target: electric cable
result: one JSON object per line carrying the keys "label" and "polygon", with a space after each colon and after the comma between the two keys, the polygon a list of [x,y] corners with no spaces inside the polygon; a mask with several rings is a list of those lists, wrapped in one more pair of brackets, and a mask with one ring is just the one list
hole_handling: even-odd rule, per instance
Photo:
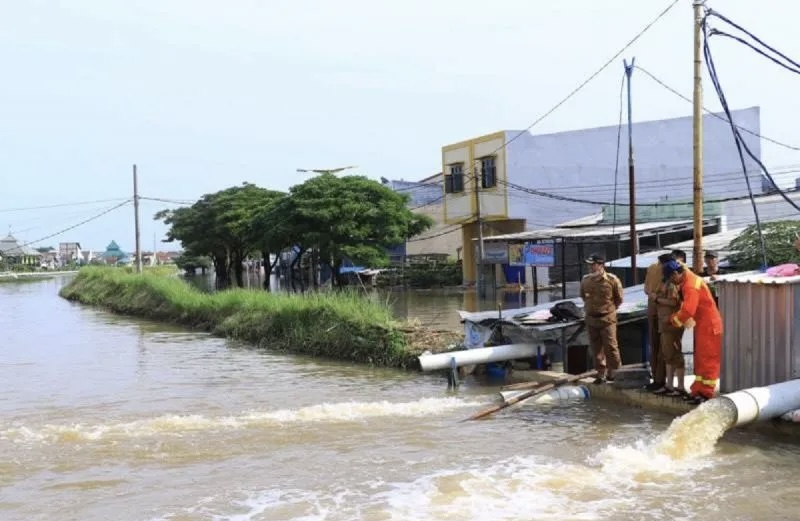
{"label": "electric cable", "polygon": [[[707,11],[706,17],[710,16],[718,18],[748,35],[749,37],[787,61],[795,67],[800,68],[800,63],[790,58],[773,47],[767,44],[762,40],[746,29],[728,18],[713,10],[709,9]],[[780,65],[785,66],[785,65],[779,63],[775,60],[764,53],[756,49],[748,43],[745,44],[757,52],[774,61]]]}
{"label": "electric cable", "polygon": [[[672,87],[648,70],[637,64],[635,68],[643,73],[660,86],[689,103],[693,103],[692,99],[684,95],[676,89]],[[741,131],[779,146],[795,151],[800,151],[800,147],[785,143],[759,133],[747,128],[737,125],[737,128]],[[702,106],[703,111],[715,118],[729,123],[730,121],[726,118],[704,106]]]}
{"label": "electric cable", "polygon": [[0,213],[17,212],[38,210],[67,207],[82,206],[96,204],[116,202],[125,200],[126,201],[131,200],[124,198],[113,198],[111,199],[104,199],[89,201],[84,201],[68,203],[61,203],[49,205],[26,207],[21,207],[0,209]]}
{"label": "electric cable", "polygon": [[38,243],[57,236],[72,230],[93,221],[98,219],[103,216],[130,203],[130,199],[109,208],[82,221],[53,233],[35,240],[22,243],[19,247],[27,246]]}
{"label": "electric cable", "polygon": [[614,180],[612,210],[612,235],[615,231],[617,218],[616,214],[619,166],[619,158],[621,146],[621,132],[623,120],[624,90],[625,83],[628,75],[623,71],[620,87],[619,98],[619,113],[617,129],[616,146],[615,157]]}
{"label": "electric cable", "polygon": [[[728,19],[710,9],[702,21],[705,36],[704,41],[704,56],[706,60],[706,64],[712,79],[712,83],[717,91],[718,97],[724,98],[721,85],[719,81],[708,41],[712,33],[707,24],[707,18],[710,16],[715,16],[732,24]],[[795,202],[785,195],[773,178],[770,172],[761,161],[750,149],[739,133],[735,125],[732,125],[732,131],[744,150],[758,165],[761,169],[765,177],[769,180],[773,187],[784,199],[788,203],[800,212],[800,207]],[[729,120],[731,118],[729,109],[726,101],[723,107]],[[741,29],[757,41],[762,42],[761,40],[742,28]],[[762,44],[766,47],[782,56],[785,56],[766,44]],[[787,58],[785,58],[790,61],[795,62]]]}

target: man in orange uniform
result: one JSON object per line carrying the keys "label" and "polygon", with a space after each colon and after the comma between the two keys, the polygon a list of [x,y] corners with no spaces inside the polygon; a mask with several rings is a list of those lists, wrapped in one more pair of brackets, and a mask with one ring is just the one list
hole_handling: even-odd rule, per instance
{"label": "man in orange uniform", "polygon": [[691,393],[687,401],[698,404],[713,397],[720,373],[722,336],[722,320],[714,299],[705,281],[699,276],[690,271],[676,261],[669,261],[664,266],[664,278],[673,282],[681,288],[682,300],[680,309],[670,317],[671,324],[677,328],[696,328],[694,338],[694,365],[695,381],[691,387]]}

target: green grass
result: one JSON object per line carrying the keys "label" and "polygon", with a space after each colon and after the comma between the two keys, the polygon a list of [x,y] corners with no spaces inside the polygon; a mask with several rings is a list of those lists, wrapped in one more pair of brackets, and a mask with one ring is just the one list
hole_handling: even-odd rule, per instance
{"label": "green grass", "polygon": [[176,277],[165,277],[163,273],[146,271],[140,275],[121,269],[102,267],[86,267],[59,293],[63,298],[85,304],[102,307],[117,313],[180,324],[229,338],[238,339],[266,348],[390,367],[412,367],[422,349],[440,350],[458,337],[433,330],[428,335],[395,319],[388,304],[356,293],[344,292],[299,294],[269,293],[264,291],[237,289],[213,293],[202,293]]}
{"label": "green grass", "polygon": [[45,280],[50,280],[54,277],[50,276],[22,276],[18,277],[4,276],[0,276],[0,284],[22,284],[26,283],[39,282]]}

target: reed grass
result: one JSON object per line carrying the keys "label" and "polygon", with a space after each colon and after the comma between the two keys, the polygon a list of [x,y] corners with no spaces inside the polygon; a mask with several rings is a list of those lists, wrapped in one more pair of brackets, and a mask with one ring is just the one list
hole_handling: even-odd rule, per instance
{"label": "reed grass", "polygon": [[[178,278],[147,270],[141,275],[122,269],[103,267],[86,267],[59,293],[64,299],[105,308],[116,313],[180,324],[271,349],[390,367],[413,367],[423,346],[426,336],[419,330],[395,319],[387,302],[351,292],[312,293],[304,295],[266,292],[258,290],[236,289],[204,294]],[[451,342],[456,336],[441,337],[441,332],[432,331],[430,338],[436,338],[438,342]],[[424,346],[435,351],[441,350],[444,346]]]}

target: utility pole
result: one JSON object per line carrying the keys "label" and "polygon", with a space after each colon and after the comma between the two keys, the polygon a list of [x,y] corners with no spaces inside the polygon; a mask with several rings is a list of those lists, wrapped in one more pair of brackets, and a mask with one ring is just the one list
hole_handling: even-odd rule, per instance
{"label": "utility pole", "polygon": [[702,56],[701,52],[702,42],[702,29],[701,25],[703,16],[702,9],[704,0],[694,0],[693,4],[694,12],[694,61],[693,66],[694,72],[693,107],[693,226],[694,230],[693,239],[693,268],[695,273],[701,273],[703,268],[703,250],[702,246],[703,234],[703,150],[702,89]]}
{"label": "utility pole", "polygon": [[479,191],[480,184],[477,169],[474,169],[473,179],[474,181],[473,186],[476,209],[476,222],[478,229],[478,246],[477,273],[477,278],[476,282],[479,298],[485,298],[484,265],[484,242]]}
{"label": "utility pole", "polygon": [[137,273],[142,273],[142,257],[140,239],[139,201],[137,168],[134,163],[133,168],[133,197],[135,226],[135,260]]}
{"label": "utility pole", "polygon": [[628,142],[629,197],[630,249],[632,280],[633,286],[638,285],[637,261],[638,249],[638,238],[636,230],[635,181],[635,173],[633,149],[632,134],[632,109],[631,78],[635,63],[635,56],[629,65],[625,59],[623,63],[627,80],[627,98]]}

